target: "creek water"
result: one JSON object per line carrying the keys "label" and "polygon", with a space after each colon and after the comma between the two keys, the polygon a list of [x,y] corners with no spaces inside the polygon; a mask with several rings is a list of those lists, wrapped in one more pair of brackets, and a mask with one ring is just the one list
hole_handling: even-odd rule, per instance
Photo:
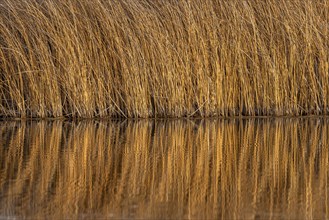
{"label": "creek water", "polygon": [[4,121],[0,123],[0,219],[28,218],[33,219],[128,219],[275,219],[282,218],[305,219],[328,219],[329,215],[329,163],[329,119],[296,119],[265,119],[227,120],[222,119],[188,120],[82,121],[78,122],[62,121]]}

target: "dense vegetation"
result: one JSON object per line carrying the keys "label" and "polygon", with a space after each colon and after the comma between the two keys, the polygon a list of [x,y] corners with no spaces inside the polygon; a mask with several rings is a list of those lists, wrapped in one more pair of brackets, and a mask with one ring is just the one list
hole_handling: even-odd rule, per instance
{"label": "dense vegetation", "polygon": [[70,0],[0,0],[0,116],[7,117],[136,117],[226,116],[253,115],[296,115],[329,114],[329,2],[325,0],[255,0],[251,1],[231,0],[84,0],[77,1]]}

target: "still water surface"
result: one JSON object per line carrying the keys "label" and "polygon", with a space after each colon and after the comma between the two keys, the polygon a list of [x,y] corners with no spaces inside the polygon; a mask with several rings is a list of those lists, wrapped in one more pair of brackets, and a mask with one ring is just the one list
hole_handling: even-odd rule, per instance
{"label": "still water surface", "polygon": [[280,218],[307,219],[328,219],[329,215],[328,159],[329,155],[329,121],[325,119],[255,119],[251,120],[205,120],[193,121],[183,120],[161,121],[94,121],[68,122],[62,121],[0,122],[0,218],[106,219],[110,218],[183,219],[230,219],[234,218],[247,219],[276,219]]}

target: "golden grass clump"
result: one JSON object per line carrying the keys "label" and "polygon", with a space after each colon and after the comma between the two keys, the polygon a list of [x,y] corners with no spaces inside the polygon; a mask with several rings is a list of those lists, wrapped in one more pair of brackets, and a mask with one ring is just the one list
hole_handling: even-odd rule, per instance
{"label": "golden grass clump", "polygon": [[169,0],[79,0],[30,0],[0,0],[0,116],[5,117],[144,117],[221,116],[292,115],[329,114],[329,2],[325,0],[256,0],[252,1],[230,0],[185,0],[179,1]]}

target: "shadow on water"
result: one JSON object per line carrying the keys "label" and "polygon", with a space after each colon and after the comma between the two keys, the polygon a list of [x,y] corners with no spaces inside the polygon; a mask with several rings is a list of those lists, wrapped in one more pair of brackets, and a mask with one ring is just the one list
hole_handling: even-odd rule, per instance
{"label": "shadow on water", "polygon": [[80,122],[46,122],[1,122],[0,130],[0,217],[14,217],[43,218],[51,216],[55,219],[66,218],[199,218],[246,218],[250,219],[267,218],[328,218],[329,214],[328,189],[329,121],[325,119],[255,119],[240,121],[236,120],[164,121],[106,122],[102,121]]}

